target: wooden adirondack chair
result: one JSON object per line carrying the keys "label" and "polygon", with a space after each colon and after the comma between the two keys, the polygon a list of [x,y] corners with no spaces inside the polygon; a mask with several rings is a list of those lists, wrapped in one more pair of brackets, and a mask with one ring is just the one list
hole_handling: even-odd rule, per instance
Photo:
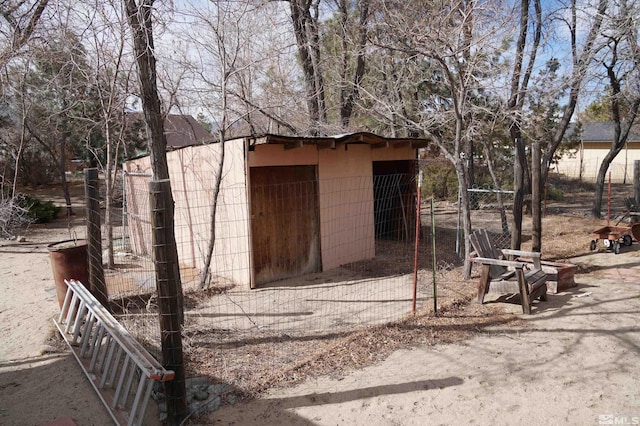
{"label": "wooden adirondack chair", "polygon": [[[476,253],[473,261],[482,265],[482,274],[478,286],[477,302],[482,304],[485,296],[488,291],[504,293],[520,294],[522,307],[525,314],[530,314],[532,301],[538,298],[543,301],[547,300],[546,291],[547,274],[541,269],[540,253],[506,249],[498,251],[491,241],[489,234],[486,230],[476,230],[470,237],[470,241]],[[532,263],[515,260],[519,258],[532,258]]]}

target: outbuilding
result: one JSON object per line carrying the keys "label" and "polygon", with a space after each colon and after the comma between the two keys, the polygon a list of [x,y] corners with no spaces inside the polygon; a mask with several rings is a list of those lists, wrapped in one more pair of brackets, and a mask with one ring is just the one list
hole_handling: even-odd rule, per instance
{"label": "outbuilding", "polygon": [[[424,139],[386,138],[369,133],[355,133],[330,137],[300,137],[273,135],[240,138],[219,143],[186,147],[167,153],[172,191],[175,203],[175,233],[181,265],[202,271],[213,234],[215,239],[210,270],[215,280],[253,288],[282,279],[331,269],[349,263],[375,257],[376,239],[411,239],[415,230],[415,181],[418,149],[428,144]],[[143,225],[147,203],[144,194],[127,184],[126,207],[129,214],[128,232],[134,252],[149,252],[150,228]],[[150,171],[149,156],[125,162],[125,173],[139,174]],[[221,163],[223,164],[213,232],[211,217],[215,186]]]}

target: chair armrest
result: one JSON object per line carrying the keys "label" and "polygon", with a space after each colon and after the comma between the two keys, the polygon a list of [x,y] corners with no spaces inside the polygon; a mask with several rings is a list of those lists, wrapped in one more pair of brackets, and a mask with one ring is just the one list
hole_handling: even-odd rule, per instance
{"label": "chair armrest", "polygon": [[517,269],[523,269],[526,265],[526,263],[515,261],[504,260],[498,259],[478,257],[473,259],[473,263],[480,263],[484,265],[495,265],[507,267],[513,267]]}
{"label": "chair armrest", "polygon": [[537,252],[532,252],[519,250],[505,249],[500,250],[506,255],[511,255],[521,257],[539,258],[541,257],[541,253]]}
{"label": "chair armrest", "polygon": [[530,258],[533,264],[535,269],[542,269],[541,262],[541,253],[537,252],[532,252],[519,250],[503,249],[502,253],[506,255],[513,256],[517,257],[520,261],[526,261],[522,258]]}

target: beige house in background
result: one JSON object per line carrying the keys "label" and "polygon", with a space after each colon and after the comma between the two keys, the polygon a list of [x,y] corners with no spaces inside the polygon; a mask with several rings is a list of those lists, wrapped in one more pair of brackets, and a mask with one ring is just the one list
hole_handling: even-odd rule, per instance
{"label": "beige house in background", "polygon": [[[234,139],[224,143],[224,164],[215,225],[216,242],[210,269],[214,279],[254,288],[273,281],[313,272],[325,271],[348,263],[375,257],[375,237],[382,232],[389,236],[409,235],[409,227],[415,228],[415,184],[417,149],[427,145],[427,140],[387,138],[368,133],[357,133],[332,137],[296,137],[272,135]],[[180,263],[202,271],[211,234],[211,207],[215,182],[223,152],[221,143],[184,147],[167,153],[172,189],[176,207],[175,230]],[[129,223],[129,236],[134,250],[144,251],[150,239],[145,227]],[[133,217],[143,217],[147,202],[142,194],[134,195],[127,187],[126,207]],[[130,172],[150,171],[149,156],[125,162],[124,169]],[[381,186],[385,176],[405,176],[388,187]],[[393,191],[392,197],[386,196],[384,207],[377,200],[384,191]]]}
{"label": "beige house in background", "polygon": [[[553,168],[552,170],[571,178],[579,178],[585,181],[595,182],[601,162],[609,150],[614,137],[614,122],[592,122],[584,123],[579,147],[564,155]],[[633,182],[633,167],[635,160],[640,160],[640,135],[632,131],[629,136],[627,144],[610,165],[609,170],[613,183]],[[572,133],[571,127],[567,132],[567,138]]]}

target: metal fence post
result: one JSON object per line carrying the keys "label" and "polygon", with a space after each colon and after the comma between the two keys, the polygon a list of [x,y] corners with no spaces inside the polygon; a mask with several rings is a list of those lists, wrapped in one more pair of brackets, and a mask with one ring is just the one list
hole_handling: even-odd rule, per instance
{"label": "metal fence post", "polygon": [[435,213],[435,207],[434,200],[432,197],[431,202],[431,222],[432,234],[431,238],[432,246],[432,259],[433,289],[433,302],[434,316],[438,316],[437,289],[437,266],[436,243]]}
{"label": "metal fence post", "polygon": [[418,265],[419,247],[419,243],[421,227],[421,198],[423,174],[423,170],[420,170],[418,176],[417,188],[416,207],[416,227],[415,234],[414,257],[414,267],[413,286],[412,309],[412,314],[415,314],[416,310],[417,292]]}

